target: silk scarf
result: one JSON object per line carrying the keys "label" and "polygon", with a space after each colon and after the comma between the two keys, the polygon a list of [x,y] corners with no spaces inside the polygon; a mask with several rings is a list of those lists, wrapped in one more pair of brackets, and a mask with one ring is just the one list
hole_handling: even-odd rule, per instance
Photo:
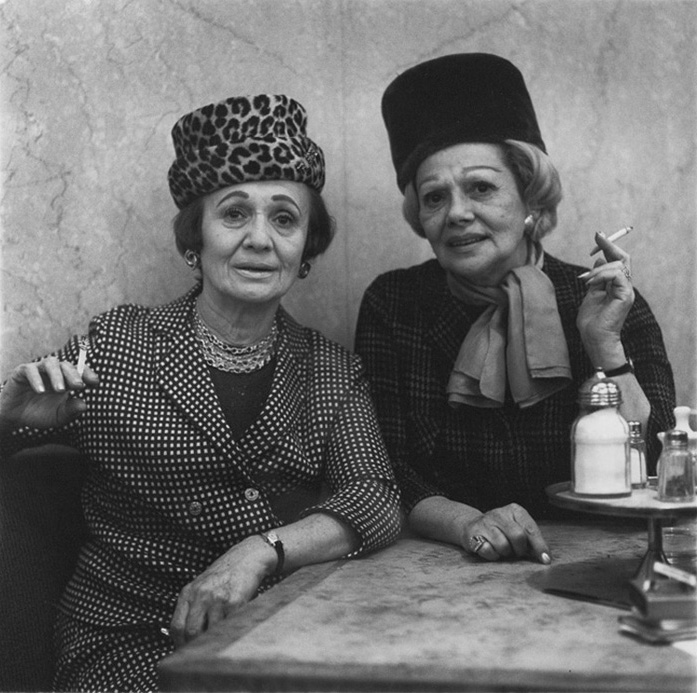
{"label": "silk scarf", "polygon": [[572,380],[567,344],[562,327],[553,284],[542,270],[543,254],[541,245],[529,243],[527,264],[510,271],[498,287],[481,287],[448,274],[448,285],[454,296],[467,304],[488,305],[466,335],[455,362],[447,388],[449,402],[453,407],[463,404],[486,408],[502,407],[508,388],[514,401],[522,408],[532,406],[567,386]]}

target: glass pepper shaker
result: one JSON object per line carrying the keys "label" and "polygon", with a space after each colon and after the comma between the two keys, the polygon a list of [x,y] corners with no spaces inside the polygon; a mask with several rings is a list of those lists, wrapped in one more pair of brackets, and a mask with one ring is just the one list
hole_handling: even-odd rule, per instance
{"label": "glass pepper shaker", "polygon": [[690,418],[693,413],[697,413],[697,410],[693,410],[689,407],[685,406],[678,406],[674,408],[675,424],[675,429],[686,431],[688,438],[688,451],[691,456],[693,464],[693,472],[695,475],[695,481],[697,485],[697,430],[693,429],[690,424]]}
{"label": "glass pepper shaker", "polygon": [[666,432],[663,441],[663,449],[659,461],[658,492],[658,500],[666,502],[683,502],[695,500],[695,488],[694,471],[691,457],[688,450],[688,436],[685,431],[673,429]]}
{"label": "glass pepper shaker", "polygon": [[642,435],[642,429],[641,422],[637,421],[628,421],[629,431],[630,474],[632,488],[645,488],[648,482],[646,462],[646,453],[645,442]]}
{"label": "glass pepper shaker", "polygon": [[631,495],[631,482],[629,444],[629,426],[620,413],[621,392],[615,381],[606,378],[601,368],[597,368],[595,374],[580,387],[578,399],[580,412],[572,427],[571,438],[572,490],[578,495],[594,497],[618,497]]}

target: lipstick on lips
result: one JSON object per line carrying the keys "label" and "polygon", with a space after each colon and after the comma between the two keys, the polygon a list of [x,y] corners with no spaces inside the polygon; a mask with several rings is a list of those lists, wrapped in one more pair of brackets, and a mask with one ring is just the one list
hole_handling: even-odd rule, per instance
{"label": "lipstick on lips", "polygon": [[275,269],[275,267],[261,264],[256,264],[251,263],[247,264],[242,264],[236,265],[236,269],[247,273],[258,274],[265,274],[272,273]]}

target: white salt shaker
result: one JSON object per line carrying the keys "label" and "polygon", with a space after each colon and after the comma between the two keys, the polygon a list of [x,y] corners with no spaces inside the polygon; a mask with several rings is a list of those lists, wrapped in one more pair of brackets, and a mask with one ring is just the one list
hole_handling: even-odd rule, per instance
{"label": "white salt shaker", "polygon": [[620,414],[621,394],[619,387],[614,381],[607,378],[599,367],[593,376],[580,387],[578,400],[580,412],[572,427],[571,436],[572,491],[578,495],[594,497],[618,497],[630,495],[632,489],[628,423]]}

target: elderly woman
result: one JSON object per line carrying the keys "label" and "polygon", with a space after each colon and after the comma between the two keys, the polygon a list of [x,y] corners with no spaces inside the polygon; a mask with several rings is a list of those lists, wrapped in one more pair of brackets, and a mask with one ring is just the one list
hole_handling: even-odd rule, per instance
{"label": "elderly woman", "polygon": [[364,359],[381,425],[413,529],[426,536],[459,545],[489,561],[527,556],[548,564],[551,554],[533,517],[547,518],[552,510],[545,495],[546,485],[570,479],[570,430],[578,411],[578,387],[600,366],[621,386],[623,417],[643,423],[650,465],[658,456],[657,432],[670,428],[675,397],[672,374],[659,328],[645,300],[632,286],[628,254],[597,232],[594,239],[606,256],[591,269],[566,264],[544,252],[540,240],[556,226],[561,190],[558,174],[548,156],[523,77],[509,61],[490,54],[455,54],[425,62],[402,73],[388,87],[381,102],[406,220],[432,247],[436,258],[411,268],[389,272],[377,278],[364,294],[357,327],[356,351]]}
{"label": "elderly woman", "polygon": [[[394,541],[399,529],[399,496],[359,360],[315,331],[299,326],[280,305],[283,296],[331,241],[332,224],[320,194],[324,181],[324,154],[307,136],[304,107],[286,96],[234,97],[181,117],[172,130],[176,157],[168,175],[171,193],[180,211],[174,223],[177,247],[201,279],[189,293],[170,304],[152,309],[135,305],[120,306],[93,319],[86,338],[76,336],[55,354],[14,369],[0,397],[4,452],[52,441],[71,444],[85,455],[91,466],[82,497],[90,535],[60,605],[56,688],[63,690],[135,691],[156,689],[156,662],[178,645],[195,637],[290,572],[306,564],[360,555]],[[87,344],[85,371],[81,346]]]}

